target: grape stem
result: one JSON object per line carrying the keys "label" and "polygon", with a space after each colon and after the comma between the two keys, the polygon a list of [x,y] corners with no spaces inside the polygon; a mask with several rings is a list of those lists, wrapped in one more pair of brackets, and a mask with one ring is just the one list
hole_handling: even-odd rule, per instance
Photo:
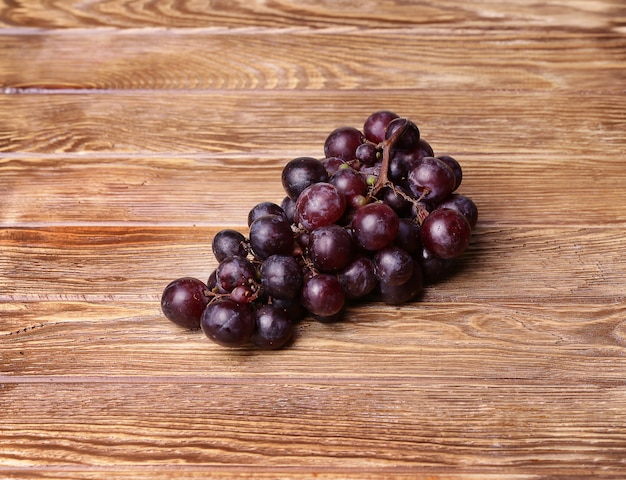
{"label": "grape stem", "polygon": [[416,200],[408,195],[400,189],[398,189],[388,177],[389,166],[391,158],[391,153],[396,143],[408,128],[409,123],[407,119],[402,127],[397,129],[390,137],[379,144],[377,148],[382,148],[383,156],[381,165],[381,169],[376,182],[371,190],[370,197],[374,197],[385,187],[390,188],[395,194],[400,196],[414,205],[416,216],[416,220],[420,225],[427,216],[429,212],[420,200]]}

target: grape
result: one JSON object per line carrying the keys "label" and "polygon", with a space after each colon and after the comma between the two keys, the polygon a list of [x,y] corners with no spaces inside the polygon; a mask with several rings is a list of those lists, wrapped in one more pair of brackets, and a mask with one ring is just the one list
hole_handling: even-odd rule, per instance
{"label": "grape", "polygon": [[399,193],[398,192],[402,191],[402,188],[396,186],[395,190],[388,187],[384,187],[380,192],[379,197],[384,203],[388,205],[399,215],[405,215],[409,213],[411,209],[411,203],[407,199],[407,198]]}
{"label": "grape", "polygon": [[371,114],[366,120],[363,127],[363,132],[367,140],[377,144],[385,140],[385,133],[390,122],[400,117],[397,114],[386,110],[381,110]]}
{"label": "grape", "polygon": [[306,309],[314,315],[325,317],[329,317],[338,314],[343,308],[345,304],[345,295],[336,276],[322,273],[310,277],[305,280],[302,292],[302,303]]}
{"label": "grape", "polygon": [[456,180],[454,173],[446,163],[434,157],[424,157],[419,162],[408,174],[408,179],[409,187],[416,196],[430,202],[439,202],[445,198],[453,192]]}
{"label": "grape", "polygon": [[289,197],[296,200],[303,190],[313,184],[321,182],[327,182],[329,177],[325,167],[319,160],[309,157],[298,157],[288,162],[282,172],[282,183],[285,190]]}
{"label": "grape", "polygon": [[397,305],[408,302],[413,299],[423,291],[423,278],[421,270],[414,266],[412,275],[408,281],[399,285],[390,285],[385,282],[380,281],[379,286],[380,294],[383,301],[388,304]]}
{"label": "grape", "polygon": [[281,348],[291,339],[293,332],[293,325],[286,311],[271,305],[264,305],[255,311],[255,330],[252,335],[251,342],[260,348],[270,350]]}
{"label": "grape", "polygon": [[407,282],[413,274],[413,259],[407,252],[396,246],[391,246],[380,249],[373,258],[375,275],[380,282],[390,286],[397,286]]}
{"label": "grape", "polygon": [[183,277],[169,283],[163,291],[161,299],[161,308],[164,315],[175,324],[190,329],[196,329],[200,328],[200,320],[203,312],[210,300],[208,287],[200,280],[190,277]]}
{"label": "grape", "polygon": [[396,237],[399,227],[399,218],[393,209],[389,206],[380,202],[376,202],[364,206],[357,209],[352,220],[352,225],[356,242],[363,248],[367,250],[374,251],[380,250],[390,244]]}
{"label": "grape", "polygon": [[322,164],[323,164],[329,176],[333,175],[335,173],[342,168],[349,165],[340,158],[336,157],[330,157],[322,160]]}
{"label": "grape", "polygon": [[294,199],[286,195],[281,203],[281,207],[287,219],[290,223],[295,223],[296,204]]}
{"label": "grape", "polygon": [[335,186],[329,183],[317,183],[304,190],[298,198],[296,204],[296,209],[299,220],[303,227],[309,230],[313,230],[322,226],[332,224],[341,218],[344,213],[346,205],[344,196],[339,192]]}
{"label": "grape", "polygon": [[300,321],[306,317],[307,312],[300,300],[299,295],[297,298],[289,299],[272,298],[271,303],[274,307],[282,310],[285,312],[292,323],[296,323]]}
{"label": "grape", "polygon": [[421,226],[421,234],[424,247],[438,256],[444,259],[450,259],[460,256],[469,244],[471,235],[471,227],[468,221],[463,214],[453,209],[444,208],[435,210],[428,215]]}
{"label": "grape", "polygon": [[413,150],[406,152],[394,150],[391,155],[391,160],[389,170],[389,178],[395,183],[399,183],[403,181],[407,175],[419,162],[423,157],[433,157],[434,153],[431,146],[423,139],[421,137],[417,145]]}
{"label": "grape", "polygon": [[413,255],[420,251],[422,246],[421,239],[421,228],[416,222],[409,218],[399,218],[399,228],[398,233],[393,243],[411,255]]}
{"label": "grape", "polygon": [[201,327],[206,336],[215,342],[223,346],[234,347],[243,345],[249,342],[256,325],[254,312],[249,304],[240,304],[229,298],[223,297],[215,300],[208,305],[204,311],[201,318]]}
{"label": "grape", "polygon": [[453,194],[437,206],[437,208],[448,208],[456,210],[463,214],[469,222],[472,229],[476,226],[478,215],[478,209],[474,202],[466,196],[459,194]]}
{"label": "grape", "polygon": [[381,156],[381,152],[373,145],[368,143],[360,144],[357,148],[355,152],[355,156],[361,163],[369,166],[373,165],[379,161]]}
{"label": "grape", "polygon": [[288,255],[292,253],[294,243],[293,234],[290,224],[285,217],[277,215],[266,215],[255,220],[250,227],[250,244],[255,254],[262,259],[263,259],[275,254],[281,254]]}
{"label": "grape", "polygon": [[450,156],[442,155],[442,156],[435,157],[442,161],[453,171],[455,178],[455,185],[453,191],[459,188],[462,181],[463,174],[462,173],[462,169],[460,164],[457,160]]}
{"label": "grape", "polygon": [[287,217],[284,210],[278,205],[274,203],[270,202],[261,202],[251,209],[248,216],[248,226],[250,226],[256,219],[266,215],[276,215],[283,216]]}
{"label": "grape", "polygon": [[345,161],[349,161],[356,158],[356,150],[363,142],[364,138],[362,133],[354,127],[339,127],[329,134],[324,145],[324,151],[326,158],[333,157],[338,157]]}
{"label": "grape", "polygon": [[342,227],[338,225],[327,225],[316,229],[311,232],[309,242],[309,254],[314,266],[322,272],[335,272],[345,267],[350,260],[353,244],[351,235]]}
{"label": "grape", "polygon": [[227,258],[220,263],[216,271],[216,284],[222,291],[231,292],[236,286],[251,285],[256,280],[256,270],[250,261],[242,257],[234,256]]}
{"label": "grape", "polygon": [[386,130],[386,139],[390,139],[397,132],[401,130],[401,132],[394,146],[395,149],[401,151],[410,151],[414,149],[419,145],[420,133],[416,124],[407,119],[401,118],[397,118],[390,122]]}
{"label": "grape", "polygon": [[424,283],[432,284],[444,279],[451,273],[454,265],[453,259],[443,259],[435,255],[431,252],[424,248],[415,257],[415,258],[422,271],[424,279]]}
{"label": "grape", "polygon": [[426,285],[430,286],[454,272],[456,260],[468,247],[478,216],[476,204],[468,197],[456,192],[462,183],[463,171],[459,162],[449,155],[436,156],[432,147],[421,135],[416,123],[389,110],[378,110],[366,118],[362,130],[347,126],[334,129],[325,139],[322,159],[298,157],[287,162],[282,170],[281,180],[286,195],[279,204],[268,201],[257,203],[248,213],[248,236],[231,229],[218,230],[210,246],[218,263],[206,283],[191,277],[183,277],[170,283],[162,293],[161,306],[166,318],[188,328],[201,328],[207,337],[221,345],[231,347],[249,345],[264,350],[275,350],[288,345],[293,337],[295,323],[308,318],[324,323],[340,322],[348,311],[347,302],[372,300],[397,305],[417,299]]}
{"label": "grape", "polygon": [[361,205],[361,199],[367,195],[368,189],[365,179],[362,174],[351,168],[346,168],[338,171],[330,177],[330,183],[335,186],[340,193],[345,197],[346,204],[355,208]]}
{"label": "grape", "polygon": [[247,254],[245,246],[246,242],[244,235],[237,231],[230,229],[225,229],[218,232],[214,237],[212,243],[212,250],[215,257],[219,263],[229,256],[238,256],[245,257]]}
{"label": "grape", "polygon": [[352,299],[362,298],[372,292],[376,287],[378,282],[374,272],[374,264],[367,256],[358,256],[341,271],[337,275],[340,284],[345,293],[347,298]]}
{"label": "grape", "polygon": [[292,299],[298,296],[302,287],[303,277],[301,270],[294,257],[282,255],[272,255],[265,259],[260,269],[260,278],[266,295],[273,298],[286,299]]}

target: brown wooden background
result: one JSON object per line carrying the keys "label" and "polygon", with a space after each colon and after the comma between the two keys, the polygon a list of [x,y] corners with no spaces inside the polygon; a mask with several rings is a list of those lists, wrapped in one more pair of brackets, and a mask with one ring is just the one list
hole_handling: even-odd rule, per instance
{"label": "brown wooden background", "polygon": [[[0,478],[517,478],[622,478],[626,473],[626,6],[623,0],[489,1],[234,1],[148,0],[128,1],[14,0],[0,6]],[[245,231],[247,211],[259,200],[281,201],[280,172],[285,161],[299,155],[321,156],[325,136],[338,125],[360,126],[368,114],[382,107],[414,119],[437,152],[455,155],[465,168],[461,191],[474,199],[480,210],[479,225],[457,276],[426,291],[423,301],[396,308],[373,303],[349,310],[346,321],[332,326],[303,321],[291,348],[277,352],[229,351],[213,345],[199,333],[182,331],[162,317],[158,301],[164,285],[180,275],[206,277],[216,265],[209,246],[214,233],[227,225]]]}

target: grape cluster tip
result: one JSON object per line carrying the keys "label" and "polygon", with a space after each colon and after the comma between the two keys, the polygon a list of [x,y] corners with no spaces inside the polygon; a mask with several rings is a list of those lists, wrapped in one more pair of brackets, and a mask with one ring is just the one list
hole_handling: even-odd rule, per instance
{"label": "grape cluster tip", "polygon": [[191,277],[181,277],[168,284],[162,293],[161,308],[166,318],[187,329],[201,329],[208,338],[225,347],[253,345],[264,350],[280,349],[291,341],[296,323],[307,316],[325,323],[341,321],[348,305],[368,301],[397,305],[418,299],[425,285],[437,282],[452,272],[455,261],[467,248],[478,217],[477,207],[470,198],[457,192],[463,177],[460,162],[448,155],[436,155],[413,121],[385,109],[369,115],[361,129],[347,126],[334,129],[324,142],[324,158],[300,157],[288,161],[282,171],[281,181],[286,194],[280,205],[269,201],[257,204],[248,212],[248,235],[232,229],[220,230],[212,240],[212,251],[218,264],[206,281]]}

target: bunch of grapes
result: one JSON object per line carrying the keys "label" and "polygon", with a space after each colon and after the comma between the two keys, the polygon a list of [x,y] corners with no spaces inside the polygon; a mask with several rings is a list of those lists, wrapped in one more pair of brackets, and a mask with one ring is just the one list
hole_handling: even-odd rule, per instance
{"label": "bunch of grapes", "polygon": [[219,231],[212,240],[212,250],[219,265],[204,282],[196,278],[186,277],[175,280],[166,287],[161,298],[162,312],[173,322],[191,329],[201,328],[208,337],[220,345],[232,347],[253,344],[263,349],[275,349],[285,346],[291,339],[295,323],[308,316],[323,322],[340,321],[347,305],[354,302],[372,300],[398,305],[418,298],[425,284],[436,282],[451,273],[454,261],[468,246],[478,213],[475,203],[469,198],[456,192],[462,180],[462,170],[458,161],[447,155],[435,156],[433,149],[421,136],[416,123],[383,109],[368,116],[361,130],[353,127],[340,127],[330,133],[324,144],[324,160],[303,156],[289,161],[281,173],[286,195],[281,204],[263,202],[253,207],[248,214],[249,236],[230,228]]}

